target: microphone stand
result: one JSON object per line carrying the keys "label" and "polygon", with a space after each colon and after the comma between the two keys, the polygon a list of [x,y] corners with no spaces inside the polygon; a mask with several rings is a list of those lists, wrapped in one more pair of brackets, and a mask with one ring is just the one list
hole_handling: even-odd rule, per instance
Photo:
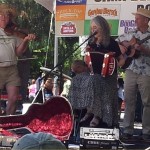
{"label": "microphone stand", "polygon": [[[52,71],[53,71],[64,63],[64,61],[68,58],[76,51],[85,43],[90,39],[97,34],[97,31],[96,31],[92,34],[83,42],[76,48],[72,51],[67,54],[60,62],[55,65],[57,66],[55,66],[48,72],[43,76],[42,76],[41,80],[45,79],[46,77],[52,73]],[[32,102],[32,105],[34,103],[38,95],[36,95]],[[37,93],[38,94],[41,92],[38,92],[42,90],[42,88],[41,86]]]}
{"label": "microphone stand", "polygon": [[97,34],[97,31],[95,32],[91,35],[82,43],[76,48],[72,51],[68,53],[65,57],[66,58],[64,58],[58,63],[57,64],[57,65],[52,68],[51,71],[47,72],[47,73],[43,78],[48,75],[55,69],[59,67],[59,66],[63,64],[64,61],[68,58],[76,51],[85,43],[90,39]]}
{"label": "microphone stand", "polygon": [[43,72],[42,75],[41,79],[39,79],[41,82],[40,87],[35,96],[31,104],[33,104],[36,100],[38,96],[40,93],[41,91],[42,93],[41,92],[42,96],[42,101],[44,104],[45,100],[44,87],[44,78],[43,78],[45,75]]}
{"label": "microphone stand", "polygon": [[60,70],[59,83],[59,96],[62,92],[63,86],[63,72],[62,74],[63,69],[63,65],[60,65],[59,69],[60,68],[59,72]]}

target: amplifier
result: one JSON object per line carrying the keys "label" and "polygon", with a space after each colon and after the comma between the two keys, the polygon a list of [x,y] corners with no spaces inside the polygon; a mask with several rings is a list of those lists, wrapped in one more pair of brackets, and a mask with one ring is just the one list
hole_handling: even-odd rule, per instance
{"label": "amplifier", "polygon": [[81,127],[80,130],[80,149],[86,149],[90,148],[89,149],[93,148],[97,149],[95,148],[102,149],[117,149],[119,145],[119,129],[115,128],[114,129],[100,128],[95,128]]}
{"label": "amplifier", "polygon": [[95,128],[81,127],[80,130],[80,138],[89,139],[105,140],[109,140],[113,141],[115,140],[119,140],[119,129],[115,128],[114,129],[100,128]]}

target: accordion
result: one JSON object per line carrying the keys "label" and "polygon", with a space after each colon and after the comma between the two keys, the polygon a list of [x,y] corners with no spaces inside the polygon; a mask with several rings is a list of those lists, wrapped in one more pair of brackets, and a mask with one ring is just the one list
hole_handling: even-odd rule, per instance
{"label": "accordion", "polygon": [[96,52],[97,51],[93,52],[86,52],[85,57],[85,61],[89,68],[90,68],[91,74],[96,74],[94,73],[100,74],[104,77],[109,76],[107,75],[112,75],[114,72],[116,66],[116,62],[114,56],[115,53],[112,52],[108,53],[104,54],[106,53]]}

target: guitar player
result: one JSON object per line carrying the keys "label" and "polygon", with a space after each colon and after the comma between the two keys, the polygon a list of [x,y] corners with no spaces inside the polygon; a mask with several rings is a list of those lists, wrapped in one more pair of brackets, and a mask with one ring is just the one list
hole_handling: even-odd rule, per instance
{"label": "guitar player", "polygon": [[[150,10],[148,10],[143,8],[139,8],[136,13],[131,13],[136,16],[135,17],[135,21],[137,26],[137,28],[132,31],[129,31],[129,33],[126,33],[118,37],[118,38],[115,40],[119,42],[122,53],[126,53],[127,49],[132,46],[135,50],[135,53],[137,50],[140,54],[138,57],[132,58],[131,64],[126,68],[125,73],[126,73],[125,78],[124,90],[125,98],[125,115],[123,124],[124,128],[124,132],[123,137],[127,139],[132,138],[134,130],[134,124],[135,108],[137,91],[139,90],[140,92],[143,106],[142,127],[143,127],[142,134],[142,139],[145,140],[150,140],[150,121],[149,117],[150,111],[150,91],[149,93],[150,85],[150,40],[148,37],[142,44],[137,42],[133,43],[131,42],[133,38],[140,39],[138,40],[142,40],[145,38],[150,36],[150,28],[149,24],[150,18]],[[132,45],[129,44],[132,43]]]}

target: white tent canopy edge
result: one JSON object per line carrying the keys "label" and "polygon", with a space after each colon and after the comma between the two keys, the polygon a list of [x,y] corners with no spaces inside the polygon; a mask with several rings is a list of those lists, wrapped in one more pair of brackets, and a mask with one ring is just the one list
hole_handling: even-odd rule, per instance
{"label": "white tent canopy edge", "polygon": [[[51,12],[52,14],[55,10],[56,4],[56,0],[34,0],[35,2],[41,5]],[[55,36],[55,44],[54,42],[55,47],[54,50],[55,48],[54,53],[54,66],[56,66],[58,62],[58,57],[57,59],[58,53],[58,37]]]}
{"label": "white tent canopy edge", "polygon": [[[35,2],[41,5],[51,12],[52,13],[54,13],[56,5],[56,0],[34,0]],[[55,36],[55,41],[54,46],[55,44],[54,51],[54,68],[58,63],[58,38],[59,37]],[[54,94],[57,95],[58,95],[58,90],[57,92],[58,87],[57,86],[59,85],[55,84],[54,85]],[[54,83],[57,83],[57,78],[55,78],[54,81]]]}
{"label": "white tent canopy edge", "polygon": [[35,2],[41,5],[51,12],[52,14],[55,9],[56,4],[56,0],[34,0]]}

